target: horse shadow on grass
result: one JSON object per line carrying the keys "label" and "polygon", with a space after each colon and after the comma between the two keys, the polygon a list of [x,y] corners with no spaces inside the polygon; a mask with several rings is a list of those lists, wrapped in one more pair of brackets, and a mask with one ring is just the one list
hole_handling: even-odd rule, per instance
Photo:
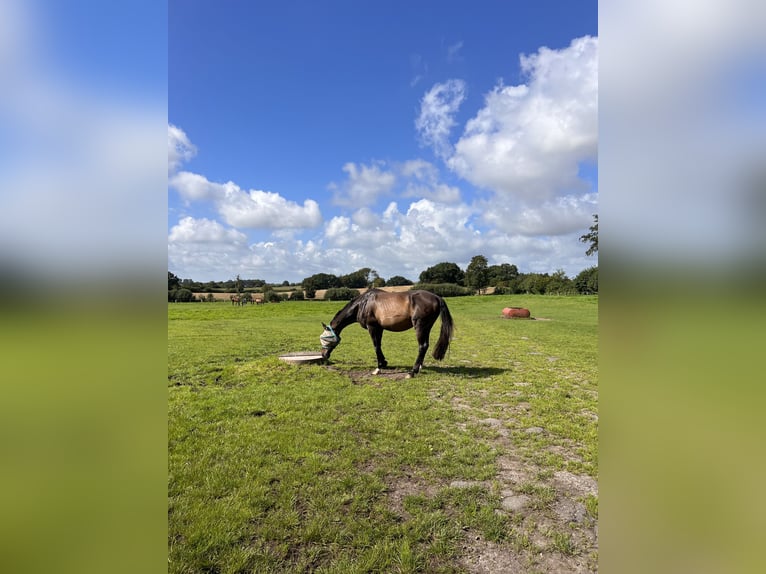
{"label": "horse shadow on grass", "polygon": [[[374,374],[372,368],[363,368],[341,369],[328,364],[327,369],[343,373],[350,377],[353,383],[358,384],[364,381],[369,383],[375,381],[408,379],[411,367],[403,366],[390,366]],[[414,378],[420,378],[430,373],[472,379],[482,379],[503,374],[510,369],[491,367],[445,366],[424,366],[422,371]]]}
{"label": "horse shadow on grass", "polygon": [[485,378],[500,375],[510,370],[505,368],[489,367],[452,366],[424,366],[423,372],[433,372],[445,375],[456,376],[473,379],[474,378]]}

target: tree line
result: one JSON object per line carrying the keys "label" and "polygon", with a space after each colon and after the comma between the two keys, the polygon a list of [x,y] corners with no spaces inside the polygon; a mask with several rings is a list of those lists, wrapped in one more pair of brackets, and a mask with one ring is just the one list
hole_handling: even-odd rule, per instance
{"label": "tree line", "polygon": [[300,298],[314,299],[318,290],[333,290],[333,297],[345,298],[353,296],[361,288],[396,286],[409,286],[431,290],[447,296],[483,294],[492,286],[494,294],[598,294],[598,266],[585,269],[573,278],[568,277],[562,269],[551,273],[520,273],[516,265],[505,263],[488,266],[488,259],[482,255],[475,255],[464,271],[455,262],[442,262],[428,268],[419,274],[417,283],[405,277],[397,275],[384,280],[373,268],[362,268],[351,273],[339,276],[327,273],[318,273],[305,278],[299,284],[285,281],[280,284],[269,283],[260,279],[237,279],[218,282],[196,282],[190,279],[181,279],[168,270],[168,301],[193,301],[193,293],[248,293],[259,292],[268,295],[267,301],[280,298],[273,290],[278,287],[288,288],[292,287],[301,292]]}

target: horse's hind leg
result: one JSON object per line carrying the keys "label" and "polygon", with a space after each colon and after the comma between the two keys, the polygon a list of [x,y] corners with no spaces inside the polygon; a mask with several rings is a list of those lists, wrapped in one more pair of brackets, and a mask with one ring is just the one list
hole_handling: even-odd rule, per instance
{"label": "horse's hind leg", "polygon": [[382,351],[382,337],[383,331],[382,327],[375,325],[368,325],[368,331],[370,335],[375,349],[377,360],[377,368],[375,374],[380,370],[387,367],[387,362]]}
{"label": "horse's hind leg", "polygon": [[429,347],[429,343],[430,331],[433,323],[427,324],[420,322],[415,325],[416,336],[418,343],[418,356],[410,374],[410,376],[414,376],[420,372],[427,351]]}

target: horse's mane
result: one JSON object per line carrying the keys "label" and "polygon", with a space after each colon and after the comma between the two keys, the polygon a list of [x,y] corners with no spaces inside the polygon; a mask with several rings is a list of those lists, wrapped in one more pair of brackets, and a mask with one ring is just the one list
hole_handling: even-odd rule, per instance
{"label": "horse's mane", "polygon": [[366,325],[361,323],[367,316],[367,306],[373,298],[380,290],[372,288],[374,289],[369,289],[364,293],[358,297],[358,303],[357,318],[364,328]]}
{"label": "horse's mane", "polygon": [[[354,298],[336,313],[331,323],[337,325],[341,321],[344,325],[357,320],[362,326],[366,328],[366,321],[363,320],[366,315],[366,307],[373,298],[376,293],[381,291],[378,289],[372,288]],[[347,320],[353,317],[353,321]]]}

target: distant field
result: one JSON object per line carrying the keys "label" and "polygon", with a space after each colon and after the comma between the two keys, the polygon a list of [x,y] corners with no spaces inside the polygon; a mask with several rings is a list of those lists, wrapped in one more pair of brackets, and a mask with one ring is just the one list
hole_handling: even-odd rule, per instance
{"label": "distant field", "polygon": [[[276,358],[280,353],[319,350],[320,321],[328,322],[343,302],[318,301],[239,307],[206,303],[168,304],[169,466],[169,572],[595,572],[597,563],[598,471],[597,296],[516,296],[453,297],[447,300],[457,328],[448,356],[439,364],[428,355],[422,373],[410,380],[403,377],[414,361],[417,349],[413,331],[383,334],[383,347],[392,368],[374,377],[375,356],[368,334],[355,324],[345,330],[331,365],[289,366]],[[504,320],[500,311],[507,306],[529,307],[535,320]],[[440,325],[438,321],[431,337],[433,345]]]}

